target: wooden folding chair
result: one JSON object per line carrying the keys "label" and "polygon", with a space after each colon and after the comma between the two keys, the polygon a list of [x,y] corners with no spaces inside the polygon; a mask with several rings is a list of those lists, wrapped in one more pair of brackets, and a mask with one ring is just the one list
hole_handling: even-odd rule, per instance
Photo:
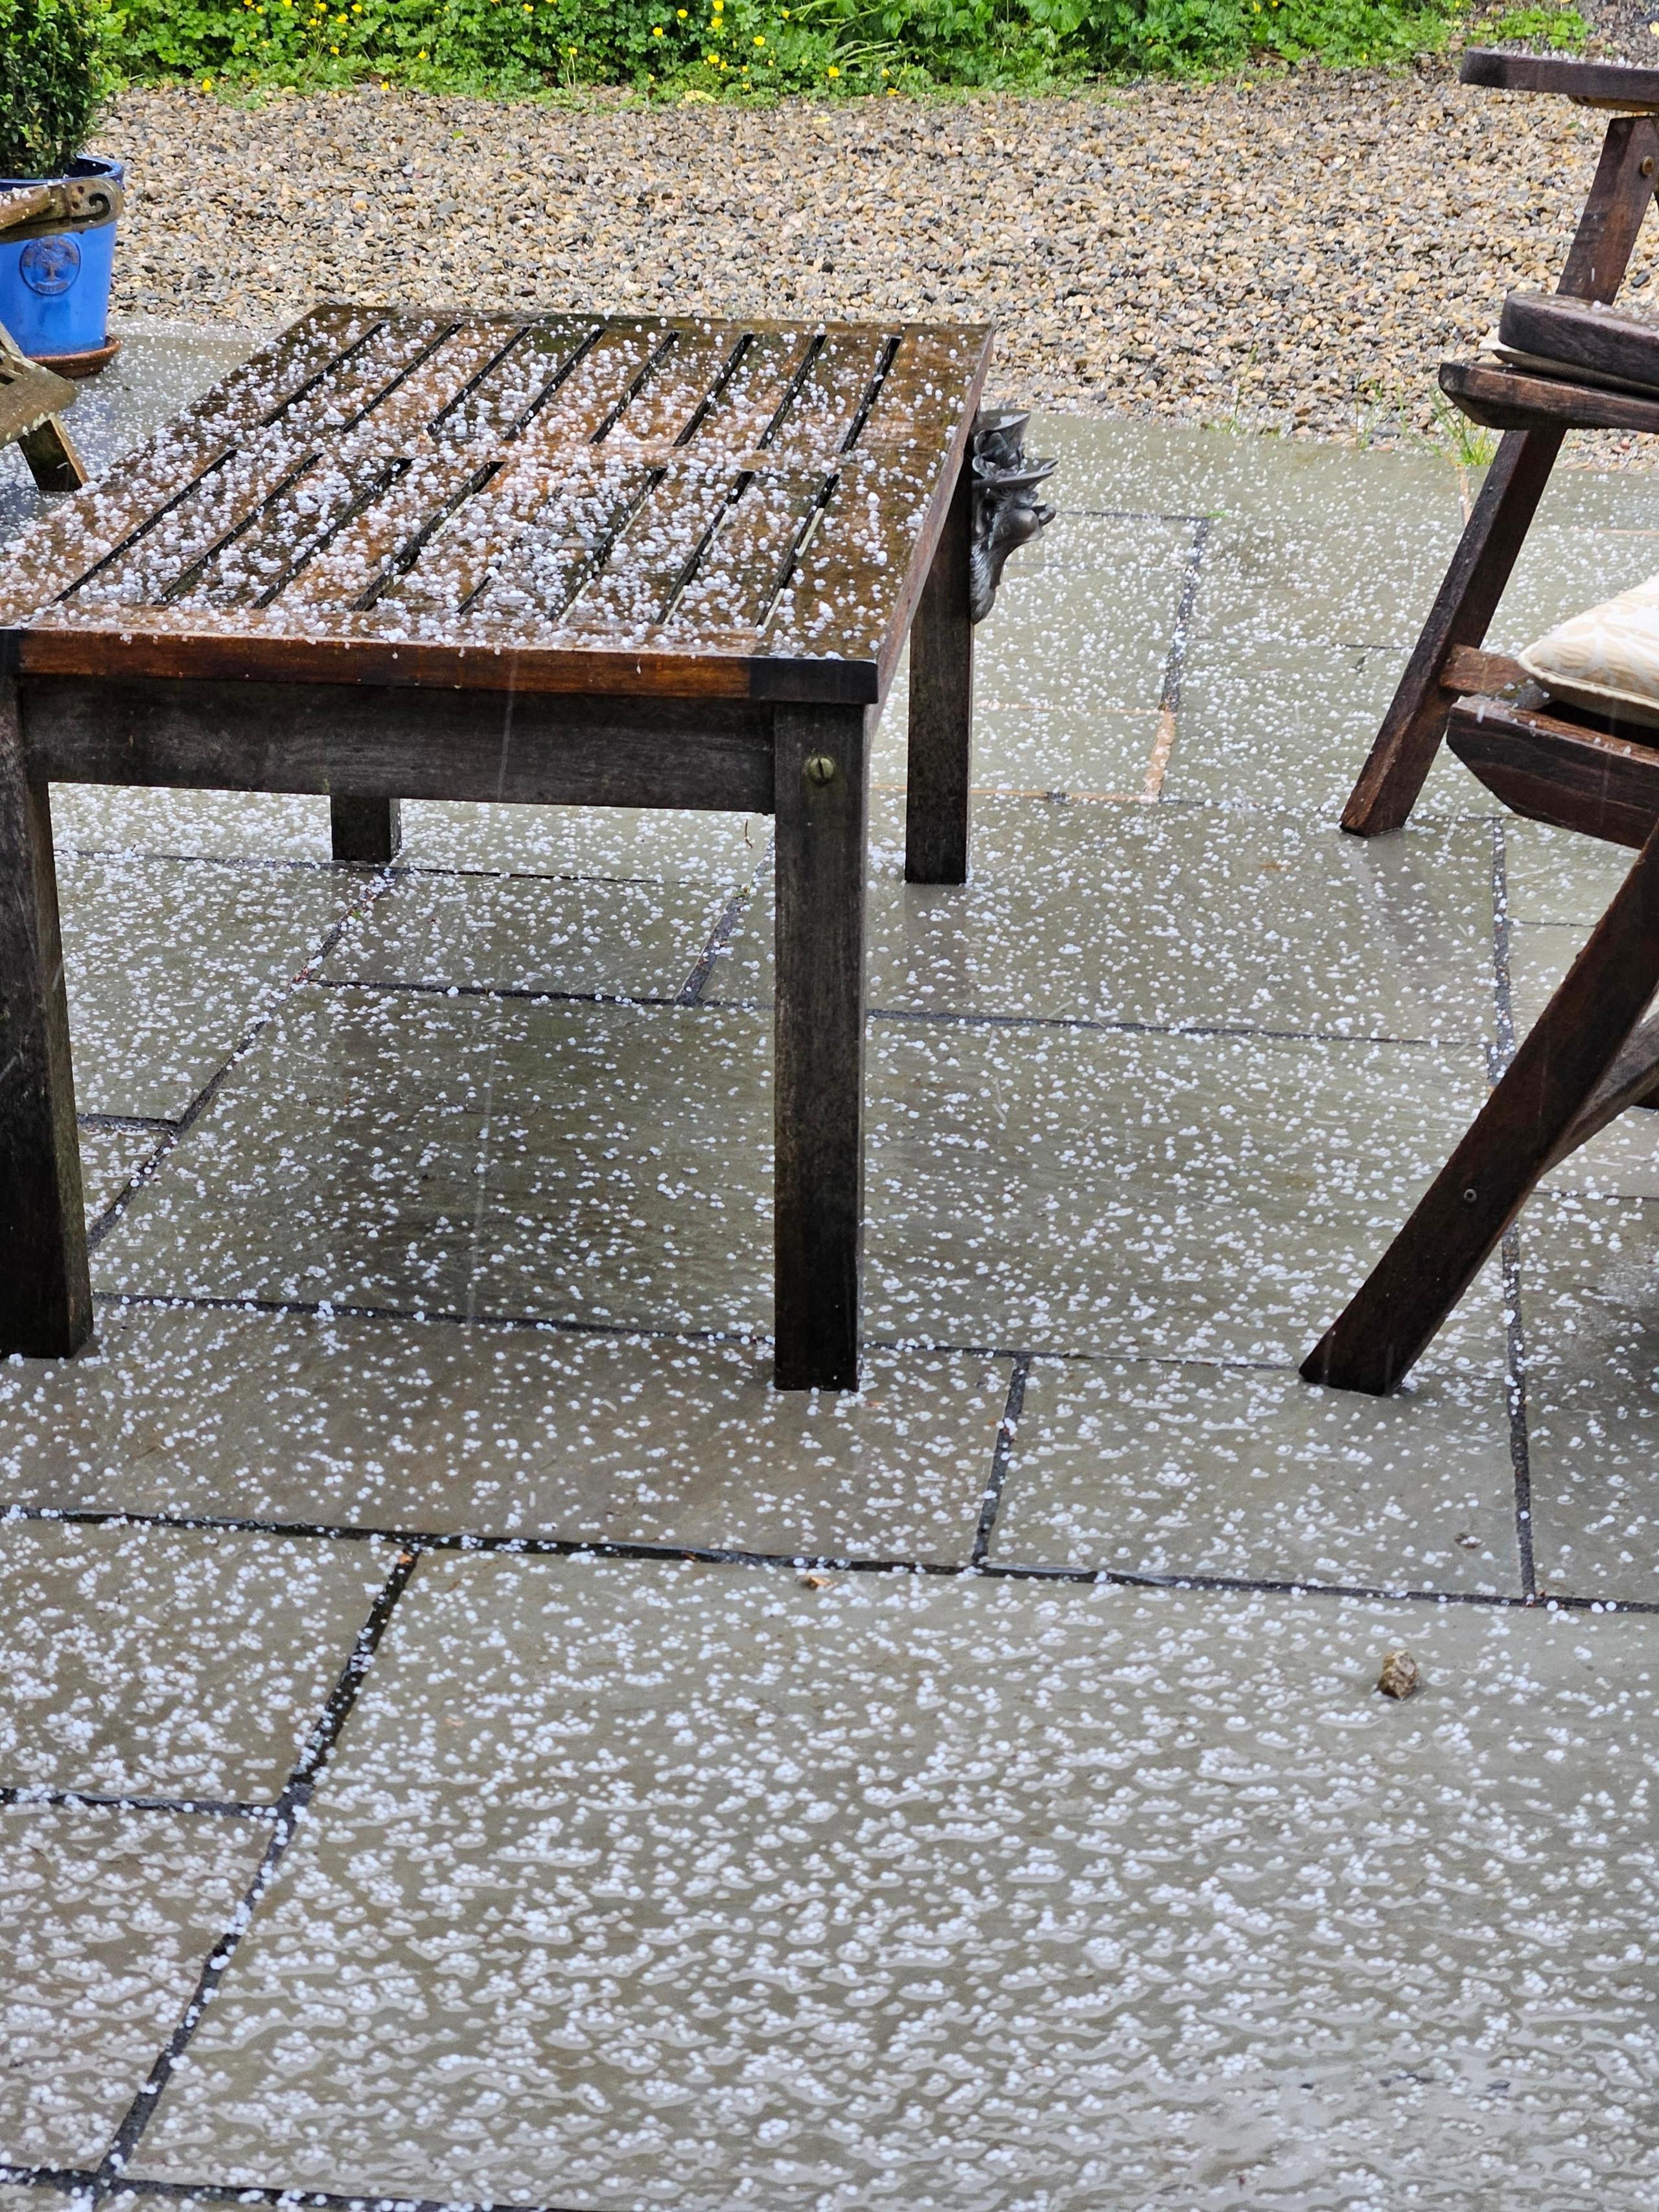
{"label": "wooden folding chair", "polygon": [[[88,473],[60,415],[76,396],[71,382],[30,359],[0,323],[0,447],[16,442],[39,489],[49,491],[72,490],[88,481]],[[74,186],[44,185],[0,195],[0,235],[35,234],[64,221],[70,214]]]}
{"label": "wooden folding chair", "polygon": [[1659,1020],[1642,1020],[1659,986],[1659,728],[1600,718],[1550,703],[1516,662],[1468,648],[1453,649],[1440,679],[1456,697],[1446,725],[1450,750],[1514,812],[1641,851],[1632,872],[1467,1133],[1360,1291],[1301,1367],[1305,1380],[1376,1394],[1387,1393],[1408,1372],[1471,1283],[1540,1178],[1628,1108],[1659,1101]]}
{"label": "wooden folding chair", "polygon": [[[1568,429],[1602,428],[1659,433],[1659,400],[1513,374],[1478,362],[1448,363],[1441,370],[1440,385],[1472,418],[1505,432],[1427,620],[1343,814],[1343,828],[1367,836],[1398,829],[1407,821],[1442,740],[1454,688],[1447,680],[1451,655],[1481,644],[1524,541]],[[1659,188],[1659,69],[1471,50],[1460,65],[1461,81],[1492,88],[1555,94],[1587,106],[1615,110],[1558,289],[1558,295],[1610,303],[1620,289],[1646,211]]]}

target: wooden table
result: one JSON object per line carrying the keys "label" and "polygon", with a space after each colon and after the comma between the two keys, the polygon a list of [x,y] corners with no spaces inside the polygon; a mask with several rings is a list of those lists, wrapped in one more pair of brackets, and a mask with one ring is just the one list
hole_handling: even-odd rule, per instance
{"label": "wooden table", "polygon": [[966,878],[971,674],[971,434],[990,348],[985,330],[416,314],[340,306],[312,313],[94,485],[69,499],[16,541],[0,583],[0,1352],[68,1355],[93,1326],[47,793],[52,781],[328,794],[338,857],[384,863],[396,852],[400,798],[771,811],[776,823],[775,1379],[782,1388],[856,1386],[862,1212],[863,937],[869,741],[908,629],[911,636],[908,878],[954,883]]}
{"label": "wooden table", "polygon": [[[1649,430],[1659,427],[1659,410],[1641,398],[1558,385],[1474,363],[1443,369],[1441,386],[1465,412],[1505,432],[1429,616],[1345,810],[1342,827],[1367,836],[1398,829],[1407,820],[1433,762],[1457,694],[1445,680],[1453,654],[1482,644],[1570,428]],[[1619,293],[1643,222],[1659,188],[1659,69],[1475,49],[1465,53],[1459,70],[1462,82],[1499,90],[1552,94],[1611,112],[1596,172],[1558,288],[1559,295],[1607,303]]]}

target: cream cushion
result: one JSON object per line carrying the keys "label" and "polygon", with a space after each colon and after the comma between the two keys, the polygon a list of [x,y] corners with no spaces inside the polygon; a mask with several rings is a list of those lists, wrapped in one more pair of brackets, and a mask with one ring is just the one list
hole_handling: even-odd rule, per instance
{"label": "cream cushion", "polygon": [[1553,696],[1598,712],[1659,726],[1659,575],[1557,625],[1517,656],[1527,673]]}

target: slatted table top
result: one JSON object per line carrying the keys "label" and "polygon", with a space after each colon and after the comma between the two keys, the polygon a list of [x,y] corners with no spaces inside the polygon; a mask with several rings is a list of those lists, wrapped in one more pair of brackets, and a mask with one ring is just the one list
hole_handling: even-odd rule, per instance
{"label": "slatted table top", "polygon": [[0,629],[15,631],[21,671],[95,676],[437,684],[476,688],[860,702],[884,691],[969,437],[991,346],[984,328],[398,313],[345,306],[313,311],[120,464],[22,533],[0,568]]}

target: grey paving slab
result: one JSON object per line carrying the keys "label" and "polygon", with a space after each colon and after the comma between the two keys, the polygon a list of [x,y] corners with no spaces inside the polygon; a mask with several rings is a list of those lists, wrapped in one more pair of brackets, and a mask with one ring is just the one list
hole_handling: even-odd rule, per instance
{"label": "grey paving slab", "polygon": [[1140,1361],[1036,1361],[1031,1369],[989,1556],[1000,1562],[1405,1589],[1521,1593],[1508,1406],[1501,1377],[1431,1374],[1389,1399],[1309,1387],[1291,1370]]}
{"label": "grey paving slab", "polygon": [[327,799],[307,796],[64,785],[52,787],[52,810],[61,866],[64,852],[137,854],[240,860],[260,859],[325,862],[332,858]]}
{"label": "grey paving slab", "polygon": [[[867,918],[869,1004],[878,1008],[1186,1026],[1483,1039],[1493,1025],[1492,842],[1485,824],[1422,823],[1398,837],[1364,842],[1297,815],[983,799],[974,810],[970,884],[962,887],[913,886],[902,882],[903,808],[885,796],[877,799]],[[704,991],[709,1001],[770,1002],[775,913],[769,894],[748,905]]]}
{"label": "grey paving slab", "polygon": [[[664,1328],[765,1331],[770,1322],[769,1019],[763,1013],[382,996],[339,990],[296,997],[99,1249],[95,1280],[109,1291],[315,1302]],[[1480,1050],[966,1027],[917,1019],[872,1024],[868,1048],[869,1138],[866,1326],[871,1336],[973,1346],[1296,1360],[1404,1214],[1479,1099]],[[1491,1358],[1489,1308],[1477,1298],[1448,1341],[1448,1357]]]}
{"label": "grey paving slab", "polygon": [[265,1823],[153,1812],[0,1806],[0,2159],[15,2165],[94,2166],[185,2008],[205,1960],[253,1877],[270,1838]]}
{"label": "grey paving slab", "polygon": [[[1212,635],[1200,630],[1193,641],[1182,681],[1176,732],[1163,788],[1167,799],[1228,807],[1286,807],[1337,817],[1367,756],[1407,655],[1406,646],[1359,647],[1307,639],[1255,638],[1230,631]],[[1416,817],[1495,814],[1498,803],[1443,747],[1429,774]]]}
{"label": "grey paving slab", "polygon": [[106,1289],[264,1297],[685,1328],[756,1329],[771,1312],[769,1024],[764,1017],[313,989],[295,998],[99,1251],[97,1277]]}
{"label": "grey paving slab", "polygon": [[1576,439],[1570,438],[1560,465],[1553,474],[1539,508],[1537,523],[1551,528],[1589,528],[1659,532],[1659,471],[1649,467],[1607,469],[1572,465]]}
{"label": "grey paving slab", "polygon": [[453,875],[404,872],[343,940],[322,970],[325,976],[365,983],[481,986],[557,993],[672,998],[686,984],[731,894],[723,884],[621,881],[544,876]]}
{"label": "grey paving slab", "polygon": [[770,838],[770,817],[728,813],[606,807],[549,807],[405,801],[403,807],[404,859],[413,866],[679,883],[738,884],[751,875]]}
{"label": "grey paving slab", "polygon": [[1528,1348],[1528,1422],[1535,1552],[1540,1583],[1559,1591],[1649,1602],[1659,1601],[1659,1498],[1653,1474],[1659,1454],[1659,1206],[1638,1200],[1597,1200],[1567,1193],[1534,1198],[1522,1219],[1522,1305]]}
{"label": "grey paving slab", "polygon": [[[1023,669],[1010,670],[1006,660],[988,672],[999,677],[998,690],[1013,696],[999,697],[988,683],[983,652],[978,659],[973,722],[972,780],[975,791],[989,793],[1054,793],[1137,797],[1143,793],[1162,727],[1154,686],[1150,704],[1115,708],[1068,684],[1056,684],[1036,657]],[[871,777],[875,790],[904,790],[908,769],[908,689],[903,665],[891,687],[872,749]],[[1152,620],[1168,628],[1177,601],[1173,599]]]}
{"label": "grey paving slab", "polygon": [[[377,1543],[325,1546],[239,1531],[72,1524],[0,1517],[0,1674],[7,1686],[0,1717],[0,1785],[267,1803],[281,1792],[392,1564],[390,1548]],[[27,1370],[0,1366],[0,1461],[9,1505],[18,1502],[20,1467],[27,1458],[73,1459],[80,1440]],[[125,1442],[130,1456],[174,1454],[190,1376],[172,1404],[129,1369],[125,1376]],[[58,1364],[55,1377],[75,1391],[79,1362]],[[211,1416],[196,1413],[197,1438],[211,1431]],[[53,1421],[44,1454],[39,1420]],[[223,1498],[220,1510],[247,1512]]]}
{"label": "grey paving slab", "polygon": [[1396,448],[1360,448],[1272,435],[1234,435],[1215,428],[1189,428],[1169,423],[1044,413],[1035,416],[1026,440],[1031,450],[1058,456],[1057,495],[1067,507],[1085,510],[1218,515],[1255,509],[1291,522],[1322,517],[1328,522],[1431,518],[1454,531],[1462,522],[1458,472],[1438,455]]}
{"label": "grey paving slab", "polygon": [[[39,1508],[264,1519],[287,1523],[739,1549],[793,1555],[964,1561],[971,1553],[1006,1398],[1011,1362],[946,1353],[869,1352],[860,1393],[797,1395],[772,1391],[765,1354],[751,1346],[251,1311],[103,1307],[95,1347],[70,1363],[33,1361],[0,1368],[0,1495]],[[338,1567],[310,1607],[313,1621],[325,1621],[325,1598],[356,1626],[356,1588]],[[304,1600],[331,1547],[294,1547],[294,1603]],[[334,1547],[367,1574],[386,1571],[356,1544]],[[270,1606],[287,1605],[278,1578],[266,1593]]]}
{"label": "grey paving slab", "polygon": [[1630,849],[1505,814],[1502,830],[1508,911],[1513,922],[1522,925],[1546,924],[1575,927],[1586,938],[1622,884],[1636,855]]}
{"label": "grey paving slab", "polygon": [[1461,515],[1450,502],[1426,511],[1391,507],[1371,513],[1352,493],[1341,508],[1322,512],[1316,507],[1285,516],[1266,506],[1250,506],[1217,520],[1206,551],[1194,618],[1198,634],[1211,641],[1241,635],[1254,641],[1307,641],[1360,647],[1410,647],[1420,629],[1462,532]]}
{"label": "grey paving slab", "polygon": [[1491,627],[1487,642],[1496,651],[1519,652],[1558,623],[1642,581],[1659,569],[1659,530],[1560,527],[1538,522],[1529,532]]}
{"label": "grey paving slab", "polygon": [[[1407,1046],[972,1030],[915,1021],[876,1024],[881,1079],[869,1156],[871,1325],[881,1334],[1070,1351],[1297,1362],[1358,1284],[1449,1146],[1440,1139],[1474,1103],[1474,1060]],[[1488,1291],[1474,1295],[1436,1356],[1485,1364],[1496,1358]]]}
{"label": "grey paving slab", "polygon": [[975,634],[975,685],[981,704],[1001,709],[1157,712],[1193,532],[1188,524],[1146,521],[1129,530],[1079,519],[1066,524],[1074,535],[1091,528],[1099,535],[1089,565],[1007,570],[993,612]]}
{"label": "grey paving slab", "polygon": [[362,890],[360,878],[327,868],[242,866],[125,855],[70,856],[60,862],[59,880],[77,1107],[83,1112],[178,1117],[233,1049],[251,1017],[305,962]]}
{"label": "grey paving slab", "polygon": [[[135,2159],[135,2172],[187,2181],[527,2203],[776,2208],[1223,2205],[1645,2208],[1659,2175],[1647,2106],[1656,2051],[1650,1926],[1656,1852],[1644,1808],[1655,1761],[1655,1623],[1448,1607],[854,1576],[469,1557],[422,1566],[268,1907],[256,1920]],[[1376,1694],[1382,1655],[1407,1645],[1425,1685],[1406,1705]]]}
{"label": "grey paving slab", "polygon": [[976,702],[974,724],[972,781],[975,792],[1022,794],[1066,793],[1084,797],[1139,799],[1152,772],[1162,727],[1158,717],[1149,710],[1114,711],[1080,701],[1061,708],[981,700]]}
{"label": "grey paving slab", "polygon": [[1614,1198],[1659,1198],[1659,1123],[1651,1109],[1630,1111],[1551,1173],[1540,1188],[1546,1190],[1579,1193],[1588,1196]]}
{"label": "grey paving slab", "polygon": [[88,1223],[94,1223],[106,1208],[118,1199],[136,1175],[157,1155],[166,1140],[167,1131],[82,1127],[79,1133],[82,1183]]}

